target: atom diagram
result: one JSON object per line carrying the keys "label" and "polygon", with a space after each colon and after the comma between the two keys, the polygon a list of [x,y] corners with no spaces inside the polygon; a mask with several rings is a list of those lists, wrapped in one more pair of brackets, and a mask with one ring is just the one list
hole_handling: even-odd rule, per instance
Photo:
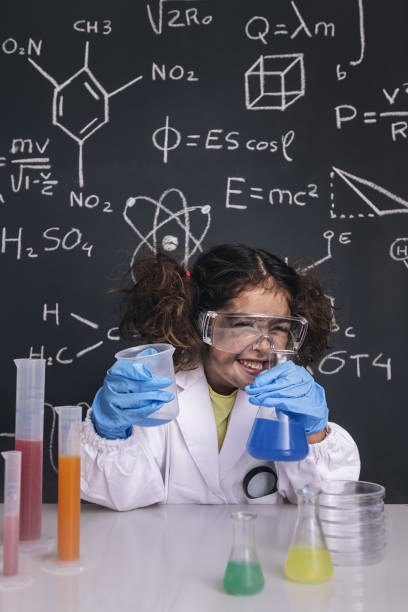
{"label": "atom diagram", "polygon": [[[172,188],[163,192],[158,201],[146,196],[128,197],[123,214],[126,223],[134,230],[140,241],[133,253],[131,261],[132,267],[139,251],[145,244],[153,253],[157,253],[158,248],[168,251],[173,251],[183,244],[184,256],[182,263],[187,268],[190,259],[198,250],[202,251],[201,245],[208,231],[211,221],[211,205],[203,205],[187,206],[186,196],[178,189]],[[140,214],[140,221],[145,215],[141,214],[142,208],[147,205],[153,211],[153,228],[145,235],[130,217],[132,211]],[[198,238],[193,235],[190,229],[190,216],[196,211],[201,212],[204,225]],[[169,233],[169,223],[173,228],[173,234]],[[196,214],[192,217],[199,221]],[[181,241],[178,235],[182,235]]]}

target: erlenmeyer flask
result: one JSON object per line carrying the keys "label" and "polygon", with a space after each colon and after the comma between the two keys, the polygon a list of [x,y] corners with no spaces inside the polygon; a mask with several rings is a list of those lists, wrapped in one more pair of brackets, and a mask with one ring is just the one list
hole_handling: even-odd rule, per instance
{"label": "erlenmeyer flask", "polygon": [[[260,406],[252,427],[246,446],[248,453],[253,457],[261,460],[272,461],[299,461],[303,459],[308,455],[309,447],[304,428],[302,424],[296,422],[285,413],[272,407]],[[288,360],[288,356],[271,350],[269,357],[269,369]]]}
{"label": "erlenmeyer flask", "polygon": [[262,590],[264,583],[263,573],[258,559],[255,547],[254,530],[254,526],[256,515],[254,514],[242,512],[236,512],[231,514],[233,525],[233,544],[229,560],[224,574],[223,583],[224,588],[227,593],[235,595],[247,595],[254,594]]}
{"label": "erlenmeyer flask", "polygon": [[320,489],[307,485],[297,491],[298,514],[294,531],[284,567],[286,576],[291,580],[303,583],[319,583],[329,580],[333,572],[333,566],[326,543],[319,516],[319,505]]}
{"label": "erlenmeyer flask", "polygon": [[295,422],[286,414],[272,407],[263,407],[261,406],[258,411],[249,437],[247,443],[247,451],[253,457],[261,460],[274,461],[299,461],[305,458],[309,451],[309,447],[303,425]]}

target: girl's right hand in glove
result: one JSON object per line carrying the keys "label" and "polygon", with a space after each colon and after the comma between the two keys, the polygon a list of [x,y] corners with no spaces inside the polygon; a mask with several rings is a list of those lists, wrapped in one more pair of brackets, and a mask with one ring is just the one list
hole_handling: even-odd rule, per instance
{"label": "girl's right hand in glove", "polygon": [[[96,394],[92,406],[91,418],[97,433],[102,437],[109,439],[126,438],[131,435],[133,425],[149,427],[163,424],[162,420],[148,417],[161,407],[165,403],[174,400],[174,394],[162,389],[171,385],[173,381],[169,378],[156,374],[152,374],[143,364],[128,360],[118,360],[107,372],[103,385]],[[139,354],[142,356],[155,353],[154,349],[147,349]]]}

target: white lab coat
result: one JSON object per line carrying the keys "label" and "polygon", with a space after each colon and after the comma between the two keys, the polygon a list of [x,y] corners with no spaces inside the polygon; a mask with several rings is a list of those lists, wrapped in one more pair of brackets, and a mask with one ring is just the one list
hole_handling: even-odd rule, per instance
{"label": "white lab coat", "polygon": [[[94,429],[89,412],[83,425],[81,435],[81,494],[83,499],[117,510],[128,510],[156,503],[187,503],[210,504],[245,503],[283,503],[284,498],[296,502],[295,489],[309,482],[316,482],[322,479],[359,479],[360,461],[357,446],[349,434],[339,425],[329,423],[327,436],[322,442],[310,445],[308,456],[303,461],[270,463],[255,459],[246,452],[246,443],[258,408],[249,403],[246,391],[239,390],[230,418],[224,443],[219,453],[215,421],[204,371],[201,365],[195,370],[177,373],[176,377],[180,413],[177,419],[163,426],[146,428],[134,426],[132,435],[128,439],[108,440],[98,436]],[[251,500],[245,495],[242,484],[245,476],[250,470],[259,465],[274,467],[278,477],[278,492]]]}

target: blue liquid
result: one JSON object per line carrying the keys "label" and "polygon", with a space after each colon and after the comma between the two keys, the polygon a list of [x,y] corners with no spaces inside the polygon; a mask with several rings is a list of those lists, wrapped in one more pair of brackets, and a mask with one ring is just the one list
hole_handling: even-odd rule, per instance
{"label": "blue liquid", "polygon": [[309,449],[303,425],[286,421],[263,419],[265,418],[257,418],[254,422],[247,444],[247,451],[252,457],[263,460],[276,461],[299,461],[307,456]]}

